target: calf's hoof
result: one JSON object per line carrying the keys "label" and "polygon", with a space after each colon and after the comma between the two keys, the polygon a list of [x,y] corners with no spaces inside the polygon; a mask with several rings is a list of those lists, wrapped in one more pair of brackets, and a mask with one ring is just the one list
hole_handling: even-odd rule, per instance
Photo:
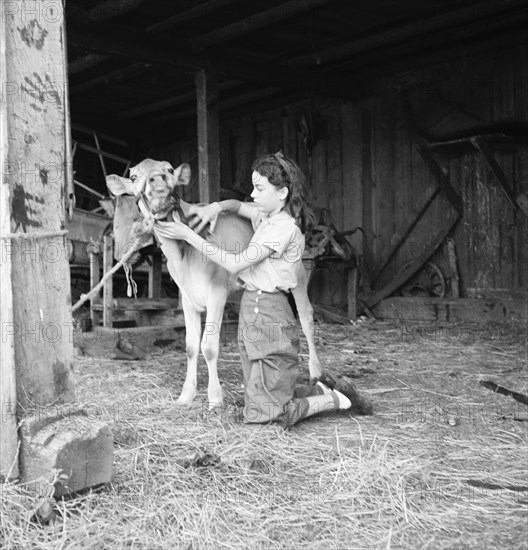
{"label": "calf's hoof", "polygon": [[221,390],[218,392],[209,392],[208,395],[209,407],[209,411],[213,411],[213,410],[221,408],[223,405],[223,393]]}
{"label": "calf's hoof", "polygon": [[184,408],[185,407],[190,407],[192,404],[196,394],[196,391],[187,391],[184,389],[179,397],[176,402],[176,406]]}
{"label": "calf's hoof", "polygon": [[223,405],[223,401],[215,401],[213,402],[209,401],[209,404],[208,408],[209,412],[212,412],[219,411],[222,409]]}

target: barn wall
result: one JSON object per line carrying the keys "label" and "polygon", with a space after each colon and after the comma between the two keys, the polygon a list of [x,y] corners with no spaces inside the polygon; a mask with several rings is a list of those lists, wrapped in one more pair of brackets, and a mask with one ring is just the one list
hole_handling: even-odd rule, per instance
{"label": "barn wall", "polygon": [[[222,187],[251,193],[250,166],[256,155],[280,150],[296,159],[309,178],[314,204],[330,210],[334,225],[342,231],[361,226],[366,234],[357,233],[349,240],[363,256],[365,274],[372,283],[397,242],[421,208],[427,189],[438,185],[416,149],[417,145],[427,143],[410,126],[402,112],[402,99],[407,98],[418,111],[430,99],[432,90],[440,92],[446,100],[485,121],[528,120],[528,57],[525,45],[472,57],[467,57],[373,82],[373,96],[359,101],[348,102],[324,98],[318,98],[223,121],[221,127]],[[436,157],[463,201],[464,212],[451,234],[455,240],[462,297],[526,291],[528,284],[528,218],[511,206],[478,152],[456,148]],[[516,193],[528,193],[528,138],[521,138],[494,153]],[[317,284],[312,287],[312,298],[322,303],[341,305],[346,303],[344,277],[338,272],[317,274]],[[196,144],[189,140],[158,149],[156,155],[176,163],[190,159],[194,169],[196,164]],[[428,213],[426,231],[433,231],[445,215],[445,200],[434,204]],[[307,142],[298,122],[302,114],[312,116],[314,148]],[[441,246],[433,258],[448,278],[450,274],[445,246]],[[407,242],[397,253],[413,255],[420,251],[419,237],[416,242]],[[184,197],[190,200],[199,200],[196,179]]]}

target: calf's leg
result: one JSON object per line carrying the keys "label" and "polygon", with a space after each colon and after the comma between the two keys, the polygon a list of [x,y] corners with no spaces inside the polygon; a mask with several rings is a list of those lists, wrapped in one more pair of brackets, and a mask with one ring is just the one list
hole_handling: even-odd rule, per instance
{"label": "calf's leg", "polygon": [[177,405],[182,406],[190,406],[196,394],[197,378],[197,366],[200,341],[201,323],[200,312],[196,310],[190,301],[182,295],[182,306],[185,320],[186,338],[187,371],[185,381],[180,395],[177,401]]}
{"label": "calf's leg", "polygon": [[218,378],[217,365],[219,350],[220,333],[224,309],[227,296],[219,288],[207,307],[206,323],[201,343],[201,349],[208,367],[208,392],[209,408],[212,409],[222,405],[223,401],[223,391]]}

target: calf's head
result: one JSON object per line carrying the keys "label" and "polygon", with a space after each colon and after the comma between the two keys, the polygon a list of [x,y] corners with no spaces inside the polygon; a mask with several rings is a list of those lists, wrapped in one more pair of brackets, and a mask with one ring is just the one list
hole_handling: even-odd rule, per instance
{"label": "calf's head", "polygon": [[[106,179],[107,187],[116,198],[114,221],[114,236],[116,243],[116,258],[120,257],[132,240],[131,236],[148,232],[145,223],[140,223],[142,217],[147,216],[152,221],[165,218],[169,212],[179,206],[179,198],[176,191],[177,186],[190,184],[191,170],[189,164],[183,164],[175,168],[168,162],[145,159],[129,170],[129,178],[110,174]],[[143,216],[138,211],[136,200],[141,203]],[[146,240],[145,245],[152,243],[152,239]]]}
{"label": "calf's head", "polygon": [[146,159],[130,169],[130,177],[126,178],[113,175],[107,176],[107,186],[114,195],[128,194],[137,196],[143,200],[149,211],[155,218],[161,218],[175,205],[170,203],[172,198],[176,199],[175,188],[179,185],[189,185],[191,173],[189,164],[183,164],[175,169],[169,162]]}

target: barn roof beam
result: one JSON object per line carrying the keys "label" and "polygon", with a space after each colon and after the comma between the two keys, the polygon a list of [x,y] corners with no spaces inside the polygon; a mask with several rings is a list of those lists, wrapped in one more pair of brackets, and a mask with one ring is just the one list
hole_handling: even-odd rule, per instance
{"label": "barn roof beam", "polygon": [[89,9],[86,9],[80,6],[81,2],[68,2],[66,7],[68,16],[69,14],[76,20],[86,22],[98,22],[110,19],[133,10],[141,5],[146,3],[148,0],[107,0]]}
{"label": "barn roof beam", "polygon": [[[228,98],[222,99],[218,101],[218,110],[220,115],[224,111],[235,107],[239,107],[244,104],[255,102],[269,97],[281,91],[277,88],[264,88],[257,90],[250,91]],[[153,128],[157,125],[166,125],[166,121],[174,121],[192,117],[196,115],[196,109],[194,105],[186,109],[179,109],[172,113],[160,115],[154,117],[150,120],[150,124]]]}
{"label": "barn roof beam", "polygon": [[363,55],[343,60],[331,68],[348,71],[353,71],[367,77],[380,71],[380,67],[390,66],[393,73],[398,71],[412,60],[415,65],[419,62],[423,64],[432,63],[453,58],[459,54],[462,47],[467,55],[469,51],[484,51],[493,49],[492,45],[501,43],[510,44],[527,42],[528,36],[525,31],[520,32],[512,30],[506,34],[501,34],[500,30],[508,25],[520,25],[524,20],[524,26],[528,20],[528,8],[513,13],[498,16],[489,21],[470,24],[450,31],[446,30],[440,33],[433,33],[407,42],[392,46],[388,53],[386,48],[374,50]]}
{"label": "barn roof beam", "polygon": [[191,47],[198,49],[222,43],[247,34],[255,30],[266,27],[296,15],[316,8],[328,4],[334,0],[291,0],[280,5],[258,13],[229,25],[202,35],[190,40]]}
{"label": "barn roof beam", "polygon": [[[253,59],[241,56],[237,59],[230,56],[228,60],[218,56],[212,60],[217,72],[232,78],[286,88],[293,88],[302,89],[305,93],[314,92],[336,97],[345,97],[350,94],[352,84],[350,80],[334,75],[328,75],[320,76],[314,72],[300,69],[293,70],[289,67],[282,67],[275,64],[262,63],[257,65]],[[155,65],[176,67],[194,72],[201,69],[204,64],[203,56],[190,53],[183,53],[155,44],[146,44],[144,40],[136,38],[132,40],[115,32],[112,37],[94,33],[78,26],[69,25],[69,43],[74,46],[96,52],[104,52],[110,55],[115,55]]]}
{"label": "barn roof beam", "polygon": [[193,54],[183,54],[168,50],[162,47],[146,44],[144,39],[137,37],[131,39],[114,33],[110,36],[97,33],[77,25],[70,24],[68,28],[68,41],[70,45],[94,52],[99,52],[154,64],[159,65],[166,65],[186,69],[190,71],[194,71],[201,67],[201,57]]}
{"label": "barn roof beam", "polygon": [[312,92],[333,97],[346,97],[357,87],[356,82],[344,77],[333,74],[322,75],[312,70],[294,69],[277,65],[267,62],[256,63],[253,56],[242,56],[236,57],[232,55],[227,58],[222,56],[213,58],[214,66],[218,72],[232,78],[237,78],[246,82],[260,83],[269,87],[276,87],[286,89],[296,89],[308,94]]}
{"label": "barn roof beam", "polygon": [[[384,32],[375,34],[366,38],[343,44],[320,51],[302,55],[288,59],[282,64],[296,66],[319,65],[360,54],[387,46],[392,46],[401,42],[440,31],[450,29],[460,25],[469,24],[503,13],[511,13],[514,17],[518,16],[519,6],[526,6],[526,0],[493,0],[480,4],[478,4],[412,23]],[[490,23],[485,20],[484,25]]]}
{"label": "barn roof beam", "polygon": [[[167,109],[187,102],[196,101],[196,89],[194,88],[191,90],[185,91],[181,93],[157,102],[151,102],[147,105],[142,105],[125,110],[116,113],[116,118],[124,120],[147,115]],[[233,89],[240,85],[240,81],[236,80],[230,80],[219,84],[217,89],[221,92],[225,92]]]}
{"label": "barn roof beam", "polygon": [[193,88],[192,90],[181,93],[178,95],[156,102],[151,102],[147,105],[143,104],[126,110],[120,111],[116,113],[116,118],[123,120],[144,116],[188,102],[195,101],[196,99],[196,90]]}
{"label": "barn roof beam", "polygon": [[[123,147],[127,147],[128,145],[127,141],[122,140],[110,135],[99,132],[97,132],[97,136],[101,139],[114,143]],[[93,128],[89,128],[78,124],[72,123],[72,129],[82,133],[87,134],[93,137],[94,132]]]}
{"label": "barn roof beam", "polygon": [[95,53],[89,53],[89,54],[79,57],[73,60],[68,63],[68,71],[70,76],[82,72],[91,68],[107,60],[108,56],[103,54]]}
{"label": "barn roof beam", "polygon": [[107,84],[113,81],[118,80],[143,71],[146,68],[150,65],[143,62],[134,63],[113,71],[107,73],[98,77],[87,80],[83,83],[71,86],[69,90],[72,95],[83,93],[99,86]]}
{"label": "barn roof beam", "polygon": [[160,22],[154,24],[147,27],[146,32],[149,34],[156,32],[160,32],[177,26],[188,21],[192,20],[212,12],[227,6],[237,1],[238,0],[210,0],[199,5],[181,12]]}
{"label": "barn roof beam", "polygon": [[[385,59],[369,57],[359,66],[352,64],[342,65],[347,68],[352,67],[363,81],[371,81],[387,73],[387,67],[393,75],[408,71],[412,71],[435,64],[442,63],[455,59],[460,59],[462,54],[464,58],[475,55],[492,52],[498,48],[515,46],[528,43],[528,37],[525,30],[491,38],[487,34],[467,44],[454,43],[449,47],[438,48],[433,52],[427,47],[422,51],[407,52],[406,56],[400,55],[396,58]],[[384,86],[377,85],[371,89],[371,93],[377,94],[389,92]],[[402,86],[411,88],[419,83],[419,76]],[[469,87],[476,86],[475,80],[469,77],[465,85]],[[358,99],[365,96],[352,97]]]}

